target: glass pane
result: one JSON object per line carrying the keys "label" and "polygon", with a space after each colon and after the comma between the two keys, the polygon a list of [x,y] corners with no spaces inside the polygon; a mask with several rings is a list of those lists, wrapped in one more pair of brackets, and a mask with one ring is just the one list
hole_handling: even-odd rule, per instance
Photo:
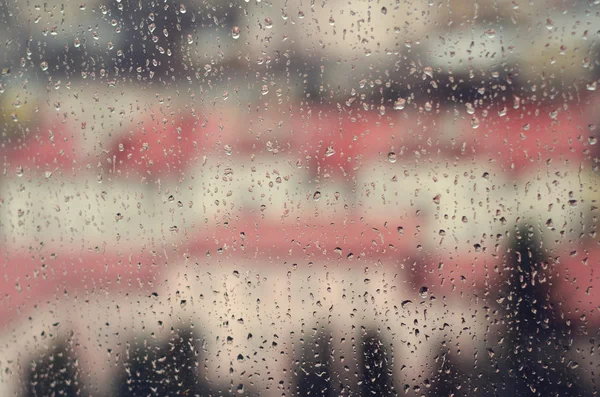
{"label": "glass pane", "polygon": [[0,396],[464,396],[590,396],[598,393],[600,308],[600,241],[597,233],[600,180],[599,123],[600,4],[599,0],[369,1],[246,0],[242,1],[112,1],[65,2],[51,0],[41,3],[13,1],[1,2],[0,166]]}

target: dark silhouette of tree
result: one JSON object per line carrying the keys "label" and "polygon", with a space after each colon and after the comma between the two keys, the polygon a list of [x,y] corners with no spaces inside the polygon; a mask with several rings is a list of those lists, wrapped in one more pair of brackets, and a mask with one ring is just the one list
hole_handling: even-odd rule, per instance
{"label": "dark silhouette of tree", "polygon": [[296,369],[296,392],[292,395],[318,397],[332,397],[337,395],[334,391],[332,377],[333,370],[331,367],[332,362],[331,357],[331,339],[325,336],[325,334],[320,334],[310,343],[305,344],[302,350],[299,365]]}
{"label": "dark silhouette of tree", "polygon": [[163,396],[182,396],[209,395],[210,388],[201,381],[198,368],[199,362],[198,340],[194,336],[192,332],[188,330],[176,331],[168,342],[162,345],[152,345],[142,341],[131,347],[129,362],[125,364],[125,371],[126,375],[118,387],[118,395],[122,397]]}
{"label": "dark silhouette of tree", "polygon": [[79,370],[76,362],[67,344],[61,342],[53,349],[45,353],[33,360],[28,368],[25,376],[26,384],[26,397],[69,397],[82,396],[82,390],[79,378]]}
{"label": "dark silhouette of tree", "polygon": [[391,359],[386,348],[386,344],[382,341],[380,337],[374,334],[369,334],[362,340],[362,357],[360,383],[361,396],[391,396],[397,394],[394,387],[393,376],[390,363]]}
{"label": "dark silhouette of tree", "polygon": [[551,269],[547,255],[539,241],[539,237],[529,230],[520,230],[516,235],[512,251],[506,258],[509,262],[510,273],[501,294],[505,297],[503,301],[504,315],[508,329],[506,337],[508,347],[503,349],[498,359],[499,370],[496,378],[490,380],[498,384],[498,395],[507,396],[583,396],[588,392],[577,379],[577,375],[568,365],[568,360],[563,359],[570,345],[571,333],[564,321],[560,321],[556,318],[551,291],[547,283],[539,283]]}

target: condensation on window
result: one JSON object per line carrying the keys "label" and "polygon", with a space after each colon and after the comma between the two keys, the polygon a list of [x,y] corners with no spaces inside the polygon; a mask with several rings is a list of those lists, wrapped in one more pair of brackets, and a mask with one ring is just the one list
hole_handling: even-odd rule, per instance
{"label": "condensation on window", "polygon": [[24,2],[11,0],[0,3],[0,295],[0,396],[427,396],[589,396],[598,394],[600,334],[600,241],[597,234],[600,193],[599,135],[600,1],[594,0],[371,1],[240,0],[232,1],[113,0]]}

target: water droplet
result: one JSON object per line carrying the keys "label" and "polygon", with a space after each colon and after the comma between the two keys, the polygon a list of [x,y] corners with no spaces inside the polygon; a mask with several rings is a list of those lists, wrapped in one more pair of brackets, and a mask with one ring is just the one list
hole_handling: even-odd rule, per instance
{"label": "water droplet", "polygon": [[240,36],[240,31],[241,31],[239,27],[238,26],[234,26],[231,31],[232,31],[232,38],[234,39],[238,39]]}
{"label": "water droplet", "polygon": [[397,156],[395,152],[389,152],[388,155],[388,161],[391,163],[395,163],[397,160]]}
{"label": "water droplet", "polygon": [[270,17],[266,17],[264,21],[265,21],[265,27],[268,29],[272,28],[273,24],[273,22],[271,18]]}
{"label": "water droplet", "polygon": [[590,136],[589,138],[588,136],[588,141],[590,145],[596,145],[598,141],[597,137]]}
{"label": "water droplet", "polygon": [[419,294],[423,299],[427,298],[428,294],[428,288],[425,286],[421,286],[419,290]]}
{"label": "water droplet", "polygon": [[402,98],[400,98],[394,102],[394,110],[401,110],[405,108],[406,103],[406,99]]}
{"label": "water droplet", "polygon": [[496,34],[496,30],[494,29],[489,29],[485,31],[486,36],[491,39],[493,39],[494,38]]}
{"label": "water droplet", "polygon": [[520,97],[516,96],[514,96],[513,100],[514,100],[513,104],[513,108],[516,109],[518,109],[520,107],[521,101]]}
{"label": "water droplet", "polygon": [[48,63],[46,61],[42,61],[44,62],[41,62],[40,66],[42,70],[43,71],[47,71],[48,69]]}
{"label": "water droplet", "polygon": [[597,82],[595,81],[586,85],[586,89],[589,91],[595,91],[597,88]]}
{"label": "water droplet", "polygon": [[565,55],[567,50],[567,46],[565,45],[561,45],[560,48],[560,53],[561,55]]}
{"label": "water droplet", "polygon": [[471,120],[471,124],[473,129],[477,129],[479,127],[480,123],[479,119],[477,117],[473,117]]}
{"label": "water droplet", "polygon": [[386,7],[382,7],[381,9],[381,13],[384,15],[388,14],[387,13],[387,9]]}
{"label": "water droplet", "polygon": [[470,115],[472,115],[476,112],[475,111],[473,104],[469,102],[468,101],[465,105],[467,113]]}
{"label": "water droplet", "polygon": [[184,4],[180,4],[179,11],[181,14],[185,14],[187,10],[186,9],[185,5]]}
{"label": "water droplet", "polygon": [[335,153],[335,151],[333,147],[331,146],[329,146],[326,151],[325,154],[326,157],[330,157],[334,155]]}
{"label": "water droplet", "polygon": [[320,191],[316,191],[313,196],[313,200],[318,201],[321,197],[321,193]]}
{"label": "water droplet", "polygon": [[423,73],[430,78],[433,78],[433,68],[431,66],[427,66],[423,68]]}

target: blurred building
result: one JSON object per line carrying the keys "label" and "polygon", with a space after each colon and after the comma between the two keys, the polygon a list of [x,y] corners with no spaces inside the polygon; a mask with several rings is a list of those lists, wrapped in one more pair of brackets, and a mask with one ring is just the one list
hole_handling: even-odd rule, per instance
{"label": "blurred building", "polygon": [[0,395],[262,395],[592,395],[597,392],[598,260],[597,214],[598,210],[598,5],[593,2],[551,1],[437,2],[251,2],[150,2],[2,4],[0,13],[6,25],[0,98],[0,158],[3,166],[0,182]]}

